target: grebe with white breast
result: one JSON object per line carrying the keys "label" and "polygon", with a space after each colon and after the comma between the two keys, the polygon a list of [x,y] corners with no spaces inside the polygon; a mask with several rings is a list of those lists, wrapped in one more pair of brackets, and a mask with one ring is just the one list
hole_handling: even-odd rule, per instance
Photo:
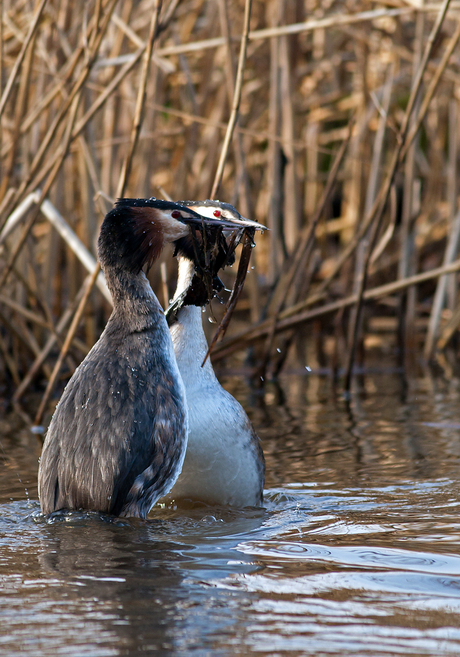
{"label": "grebe with white breast", "polygon": [[[188,444],[182,472],[165,501],[201,503],[212,505],[228,505],[239,507],[262,505],[265,470],[265,463],[260,441],[246,413],[239,402],[220,385],[209,358],[202,364],[209,349],[202,325],[202,307],[209,299],[206,289],[196,285],[195,264],[188,239],[177,242],[179,261],[178,281],[172,305],[175,320],[170,327],[175,354],[185,387],[189,414],[189,433]],[[244,218],[229,204],[209,200],[205,201],[180,201],[184,205],[210,219],[217,218],[224,222],[230,220],[244,228],[264,230],[264,226]],[[189,293],[194,284],[199,289]]]}
{"label": "grebe with white breast", "polygon": [[99,511],[119,516],[145,517],[157,499],[170,490],[181,470],[187,444],[188,416],[184,388],[177,364],[165,316],[142,268],[157,259],[165,242],[173,242],[190,234],[190,224],[208,227],[220,223],[204,219],[192,210],[175,203],[150,199],[120,199],[104,219],[98,242],[98,254],[114,304],[113,312],[102,335],[70,379],[55,411],[46,436],[39,467],[39,494],[42,512],[46,514],[62,509]]}

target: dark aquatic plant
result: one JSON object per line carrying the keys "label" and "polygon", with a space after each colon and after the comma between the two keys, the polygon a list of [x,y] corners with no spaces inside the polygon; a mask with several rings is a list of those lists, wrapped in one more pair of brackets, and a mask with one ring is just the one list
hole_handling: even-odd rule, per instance
{"label": "dark aquatic plant", "polygon": [[[169,325],[174,322],[181,307],[189,305],[204,306],[224,287],[218,275],[219,270],[235,261],[235,250],[243,240],[243,246],[236,278],[222,319],[211,342],[206,358],[209,356],[218,338],[225,334],[240,295],[243,289],[251,255],[256,230],[266,230],[265,226],[245,218],[230,204],[209,199],[205,201],[180,201],[181,204],[192,209],[209,218],[213,217],[220,222],[223,231],[213,233],[210,238],[207,234],[202,234],[201,240],[193,233],[177,242],[175,252],[195,262],[195,270],[191,283],[187,289],[173,301],[166,312]],[[226,238],[224,232],[226,220],[234,222],[240,227]]]}

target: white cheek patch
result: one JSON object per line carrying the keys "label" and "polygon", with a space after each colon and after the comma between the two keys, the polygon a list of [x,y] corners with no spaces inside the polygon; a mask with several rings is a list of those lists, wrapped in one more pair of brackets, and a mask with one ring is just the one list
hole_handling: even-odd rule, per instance
{"label": "white cheek patch", "polygon": [[165,242],[172,242],[180,238],[188,235],[190,231],[189,226],[183,223],[172,218],[167,221],[162,221],[161,224],[162,226],[163,238]]}

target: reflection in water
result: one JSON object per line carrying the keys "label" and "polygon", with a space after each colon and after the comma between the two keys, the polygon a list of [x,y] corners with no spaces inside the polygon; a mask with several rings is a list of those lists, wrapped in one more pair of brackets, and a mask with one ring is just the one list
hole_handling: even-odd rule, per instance
{"label": "reflection in water", "polygon": [[[21,628],[4,641],[11,653],[23,651],[24,636],[29,636],[33,627],[34,641],[45,644],[50,653],[65,644],[68,654],[82,655],[91,646],[91,654],[106,654],[107,646],[116,646],[112,654],[132,654],[142,646],[144,650],[184,650],[195,635],[224,630],[237,621],[228,616],[227,595],[208,586],[207,581],[219,577],[224,579],[232,573],[257,572],[257,564],[248,556],[241,555],[234,559],[238,536],[224,536],[215,527],[224,523],[233,514],[224,509],[220,515],[189,515],[188,519],[137,521],[109,519],[93,514],[59,514],[48,522],[41,515],[37,508],[23,520],[26,536],[23,531],[21,552],[5,550],[0,568],[9,584],[10,597],[0,608],[3,623],[16,624],[17,613],[21,613]],[[265,512],[258,510],[240,513],[237,523],[244,536],[262,524]],[[210,604],[222,608],[222,619],[215,615],[213,628],[208,628],[208,608]],[[25,510],[14,504],[3,507],[18,519]],[[242,592],[232,597],[240,599],[251,597]]]}
{"label": "reflection in water", "polygon": [[170,654],[284,654],[291,652],[306,655],[460,655],[460,500],[458,483],[460,464],[460,382],[428,378],[410,382],[403,398],[400,377],[378,376],[361,378],[362,389],[348,404],[332,393],[327,378],[285,377],[280,389],[272,385],[251,394],[240,380],[227,383],[244,404],[263,441],[267,464],[267,487],[265,509],[198,508],[193,510],[155,509],[148,522],[104,517],[94,514],[58,514],[49,520],[41,517],[36,499],[37,446],[34,438],[17,425],[10,430],[4,420],[0,466],[0,615],[2,626],[0,653],[28,655],[130,655],[138,652]]}

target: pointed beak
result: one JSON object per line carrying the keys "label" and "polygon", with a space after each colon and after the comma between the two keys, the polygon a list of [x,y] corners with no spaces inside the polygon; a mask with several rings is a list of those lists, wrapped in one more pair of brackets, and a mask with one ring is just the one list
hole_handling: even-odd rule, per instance
{"label": "pointed beak", "polygon": [[210,218],[200,214],[190,207],[181,207],[179,221],[191,225],[198,225],[213,226],[228,230],[235,230],[245,227],[265,230],[265,227],[253,221],[243,219],[234,219],[220,218],[218,219]]}
{"label": "pointed beak", "polygon": [[260,230],[262,231],[267,230],[269,229],[265,226],[259,223],[252,220],[246,218],[240,215],[241,216],[237,219],[232,219],[239,227],[252,228],[256,230]]}

